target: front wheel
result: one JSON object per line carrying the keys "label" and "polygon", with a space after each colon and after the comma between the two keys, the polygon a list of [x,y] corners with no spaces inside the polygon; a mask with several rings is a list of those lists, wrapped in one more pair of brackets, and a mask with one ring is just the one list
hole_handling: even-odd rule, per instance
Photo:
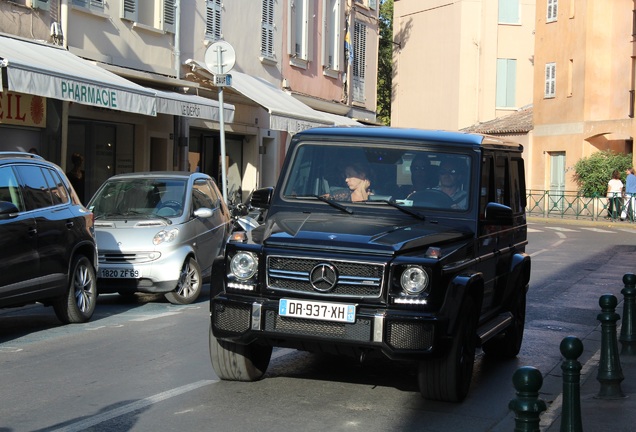
{"label": "front wheel", "polygon": [[95,309],[97,296],[95,271],[90,261],[85,256],[81,255],[75,257],[72,262],[69,284],[68,288],[65,294],[56,299],[53,303],[53,307],[56,315],[63,323],[80,323],[88,321],[92,316]]}
{"label": "front wheel", "polygon": [[272,347],[253,343],[249,345],[242,345],[227,341],[217,339],[213,334],[210,327],[209,338],[209,349],[212,366],[218,377],[223,380],[251,382],[261,379],[267,370],[271,357],[272,351]]}
{"label": "front wheel", "polygon": [[471,383],[477,339],[476,332],[478,316],[473,301],[469,298],[465,302],[461,309],[459,316],[460,321],[450,349],[444,356],[420,362],[418,372],[418,381],[421,394],[423,398],[451,402],[460,402],[466,397]]}
{"label": "front wheel", "polygon": [[177,286],[175,290],[165,294],[166,299],[173,304],[189,304],[195,301],[198,297],[202,289],[202,281],[200,265],[191,257],[187,258],[182,268]]}

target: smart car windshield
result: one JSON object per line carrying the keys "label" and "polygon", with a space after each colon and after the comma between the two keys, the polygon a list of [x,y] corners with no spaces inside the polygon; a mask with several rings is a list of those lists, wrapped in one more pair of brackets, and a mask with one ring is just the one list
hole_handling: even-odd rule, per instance
{"label": "smart car windshield", "polygon": [[88,207],[94,214],[96,219],[123,217],[134,218],[141,218],[156,217],[163,218],[178,217],[183,213],[186,193],[186,180],[169,179],[143,178],[145,179],[122,179],[110,180],[105,183],[91,200]]}
{"label": "smart car windshield", "polygon": [[348,205],[370,203],[404,208],[445,210],[464,211],[468,209],[470,189],[471,156],[464,153],[452,153],[439,147],[421,148],[393,146],[390,150],[379,145],[350,145],[334,143],[308,143],[299,146],[294,157],[282,190],[285,199],[300,199],[318,196]]}

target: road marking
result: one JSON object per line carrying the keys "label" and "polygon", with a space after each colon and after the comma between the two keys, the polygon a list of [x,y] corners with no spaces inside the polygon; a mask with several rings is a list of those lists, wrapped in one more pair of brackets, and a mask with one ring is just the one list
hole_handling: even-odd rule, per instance
{"label": "road marking", "polygon": [[581,227],[581,229],[582,229],[595,232],[606,233],[612,233],[612,234],[616,233],[616,231],[610,230],[606,230],[598,228],[591,228]]}
{"label": "road marking", "polygon": [[137,318],[132,319],[129,321],[136,321],[138,322],[145,321],[153,319],[165,317],[179,314],[179,312],[167,312],[163,313],[154,315],[148,315]]}
{"label": "road marking", "polygon": [[[545,252],[553,250],[551,249],[557,247],[560,245],[564,242],[564,240],[560,240],[552,244],[550,249],[542,249],[530,254],[530,257],[533,257]],[[557,233],[560,234],[562,233]]]}
{"label": "road marking", "polygon": [[0,347],[0,353],[14,353],[22,351],[23,349],[15,347]]}
{"label": "road marking", "polygon": [[529,228],[528,227],[527,232],[532,233],[538,233],[543,232],[542,230],[532,229],[534,228]]}
{"label": "road marking", "polygon": [[53,432],[78,432],[97,425],[101,423],[127,414],[168,399],[197,389],[217,382],[219,380],[203,380],[196,382],[163,392],[105,412],[97,415],[86,418],[78,422],[72,423],[60,428],[54,430]]}
{"label": "road marking", "polygon": [[562,227],[555,227],[549,226],[551,227],[545,227],[548,229],[564,232],[578,232],[578,230],[571,229]]}

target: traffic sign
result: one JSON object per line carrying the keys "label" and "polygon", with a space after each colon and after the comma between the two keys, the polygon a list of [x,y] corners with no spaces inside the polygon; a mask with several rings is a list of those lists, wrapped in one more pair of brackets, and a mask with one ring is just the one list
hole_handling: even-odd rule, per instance
{"label": "traffic sign", "polygon": [[217,41],[210,45],[206,50],[204,57],[205,64],[214,75],[224,75],[231,71],[235,64],[236,56],[234,48],[226,41]]}
{"label": "traffic sign", "polygon": [[217,87],[227,87],[231,86],[231,75],[227,74],[221,74],[217,75],[214,75],[214,85]]}

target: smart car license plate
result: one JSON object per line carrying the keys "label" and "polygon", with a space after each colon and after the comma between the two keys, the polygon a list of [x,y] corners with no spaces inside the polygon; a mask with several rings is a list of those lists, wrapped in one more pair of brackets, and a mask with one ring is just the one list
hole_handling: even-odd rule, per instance
{"label": "smart car license plate", "polygon": [[103,278],[141,278],[142,274],[139,270],[131,269],[100,269],[100,277]]}
{"label": "smart car license plate", "polygon": [[281,299],[279,303],[279,315],[289,317],[313,319],[319,320],[340,322],[355,323],[355,314],[356,308],[354,304],[331,303],[288,299]]}

